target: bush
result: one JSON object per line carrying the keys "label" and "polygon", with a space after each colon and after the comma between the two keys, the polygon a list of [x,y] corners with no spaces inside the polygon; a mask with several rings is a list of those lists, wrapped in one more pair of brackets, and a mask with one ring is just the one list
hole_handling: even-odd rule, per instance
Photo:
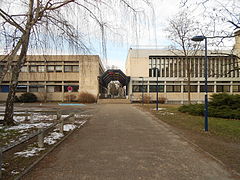
{"label": "bush", "polygon": [[158,100],[159,103],[161,104],[165,104],[165,103],[167,99],[168,98],[163,97],[159,97]]}
{"label": "bush", "polygon": [[28,93],[23,93],[23,94],[19,96],[19,102],[28,103],[36,102],[37,100],[37,96],[35,94],[27,92]]}
{"label": "bush", "polygon": [[151,102],[151,97],[148,95],[144,95],[143,98],[143,103],[148,104]]}
{"label": "bush", "polygon": [[[232,95],[224,93],[220,93],[222,94],[213,94],[210,99],[208,112],[209,110],[209,116],[214,117],[227,118],[236,119],[240,119],[240,95]],[[193,115],[203,115],[204,113],[204,105],[202,104],[196,104],[192,105],[184,105],[179,108],[179,111],[182,112],[186,113],[186,112]]]}
{"label": "bush", "polygon": [[79,102],[82,103],[95,103],[97,101],[96,97],[92,94],[87,92],[81,92],[78,97]]}
{"label": "bush", "polygon": [[181,112],[188,113],[192,115],[203,115],[204,113],[204,105],[202,104],[192,104],[188,105],[184,105],[178,108],[180,109],[177,109]]}

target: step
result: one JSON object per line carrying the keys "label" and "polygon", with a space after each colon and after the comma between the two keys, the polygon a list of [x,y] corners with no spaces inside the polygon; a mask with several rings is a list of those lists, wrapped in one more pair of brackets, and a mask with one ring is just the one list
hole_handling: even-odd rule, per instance
{"label": "step", "polygon": [[131,103],[129,99],[98,99],[98,102],[96,103],[101,104],[130,104]]}

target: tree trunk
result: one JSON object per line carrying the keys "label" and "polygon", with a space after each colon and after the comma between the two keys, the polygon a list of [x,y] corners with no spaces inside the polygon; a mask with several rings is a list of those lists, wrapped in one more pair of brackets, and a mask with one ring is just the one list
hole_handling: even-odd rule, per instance
{"label": "tree trunk", "polygon": [[14,102],[16,91],[17,86],[18,84],[18,80],[21,69],[24,64],[26,60],[27,51],[28,49],[30,36],[31,30],[32,27],[31,22],[33,18],[33,0],[29,0],[29,10],[27,23],[25,28],[25,32],[22,35],[21,41],[22,40],[21,48],[22,46],[20,54],[17,58],[17,62],[12,71],[12,75],[11,79],[10,88],[7,99],[6,104],[4,119],[4,125],[9,126],[16,124],[14,122],[13,116],[14,112]]}

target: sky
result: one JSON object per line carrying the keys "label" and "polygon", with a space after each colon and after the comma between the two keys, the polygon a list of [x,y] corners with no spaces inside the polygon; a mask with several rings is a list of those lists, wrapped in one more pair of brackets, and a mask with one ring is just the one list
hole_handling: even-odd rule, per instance
{"label": "sky", "polygon": [[[70,16],[70,11],[64,11],[65,15],[76,18],[71,18],[72,23],[80,26],[83,34],[86,38],[85,39],[91,43],[91,54],[100,55],[104,65],[112,66],[112,65],[125,71],[125,62],[127,57],[128,51],[130,47],[145,48],[166,48],[173,44],[167,37],[166,30],[170,18],[174,18],[179,11],[181,6],[180,4],[181,0],[151,0],[152,4],[152,9],[144,4],[140,3],[144,1],[138,0],[128,0],[138,10],[144,10],[144,11],[136,22],[130,11],[123,10],[124,8],[119,4],[115,4],[116,7],[112,7],[103,11],[101,15],[98,15],[98,12],[95,12],[106,24],[114,32],[106,31],[105,40],[106,38],[106,57],[103,52],[101,45],[101,34],[96,30],[99,29],[93,21],[86,18],[84,13],[80,12],[73,15],[75,16]],[[53,47],[51,42],[44,48],[45,54],[54,54],[55,50],[58,52],[55,54],[66,54],[77,53],[70,50],[69,46],[61,47],[61,37],[60,40],[55,45],[59,43],[59,46],[52,48]],[[18,3],[25,0],[0,0],[0,7],[5,7],[7,3],[12,5],[11,1],[16,4],[15,10],[11,5],[10,11],[12,9],[14,13],[25,10],[18,8]],[[192,15],[192,16],[201,21],[206,21],[205,17],[196,13]],[[213,9],[216,7],[211,3],[207,3],[207,9]],[[37,54],[42,53],[35,50],[30,48],[31,54]],[[4,47],[1,48],[1,38],[0,40],[0,53],[4,53]],[[225,0],[220,3],[222,3],[230,1],[237,2],[240,0]],[[99,8],[105,9],[106,6],[100,4]],[[192,3],[199,1],[197,0],[187,0]],[[200,12],[203,8],[201,7],[194,12]],[[226,45],[232,46],[232,41]],[[214,0],[210,0],[207,2],[214,2]],[[224,3],[222,7],[227,7]],[[146,8],[141,8],[141,4],[142,5]],[[154,9],[155,14],[151,10]],[[113,2],[120,2],[118,1],[110,1]],[[213,13],[212,16],[217,15]],[[101,0],[97,1],[101,3]],[[83,17],[81,19],[77,17]]]}

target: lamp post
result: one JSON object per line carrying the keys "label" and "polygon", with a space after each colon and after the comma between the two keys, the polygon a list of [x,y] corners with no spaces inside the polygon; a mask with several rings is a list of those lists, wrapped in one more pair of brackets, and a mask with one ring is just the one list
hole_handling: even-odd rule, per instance
{"label": "lamp post", "polygon": [[205,97],[204,114],[204,130],[207,131],[208,131],[208,65],[207,48],[207,37],[203,36],[195,36],[190,40],[197,42],[199,42],[205,40],[205,53],[204,68],[204,72],[205,82],[204,86],[205,92]]}
{"label": "lamp post", "polygon": [[142,106],[143,104],[143,98],[144,94],[143,90],[144,92],[143,85],[143,77],[139,77],[142,78],[142,89],[141,87],[142,93]]}
{"label": "lamp post", "polygon": [[158,98],[158,91],[159,93],[158,84],[158,75],[159,69],[155,67],[156,68],[153,68],[156,73],[157,80],[156,93],[156,111],[158,111],[158,103],[159,105]]}

